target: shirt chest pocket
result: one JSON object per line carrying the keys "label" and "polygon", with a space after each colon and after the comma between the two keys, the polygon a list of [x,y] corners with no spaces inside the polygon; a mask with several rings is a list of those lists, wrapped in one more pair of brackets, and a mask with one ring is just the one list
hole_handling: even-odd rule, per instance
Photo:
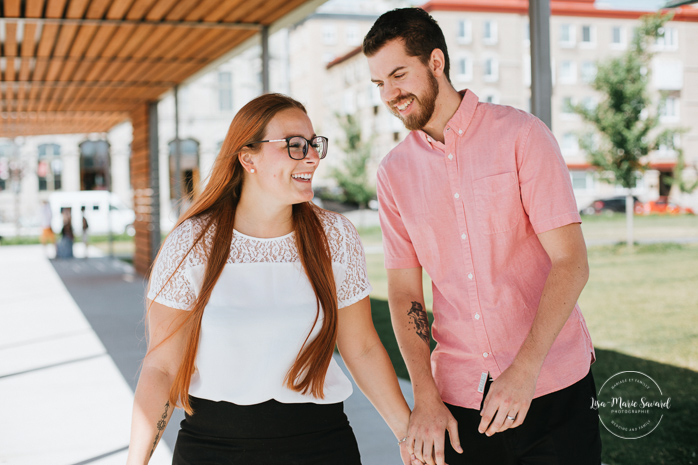
{"label": "shirt chest pocket", "polygon": [[491,235],[511,230],[523,219],[524,214],[517,177],[513,171],[476,180],[474,184],[474,193],[476,205],[476,213],[480,228],[486,234]]}

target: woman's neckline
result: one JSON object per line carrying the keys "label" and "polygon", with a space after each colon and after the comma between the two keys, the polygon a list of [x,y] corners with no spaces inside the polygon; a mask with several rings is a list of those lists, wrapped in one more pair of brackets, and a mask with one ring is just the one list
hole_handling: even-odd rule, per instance
{"label": "woman's neckline", "polygon": [[264,242],[269,241],[273,241],[285,239],[291,237],[295,232],[294,230],[289,233],[281,236],[269,238],[261,238],[248,235],[242,233],[236,229],[234,229],[234,235],[236,235],[247,239]]}

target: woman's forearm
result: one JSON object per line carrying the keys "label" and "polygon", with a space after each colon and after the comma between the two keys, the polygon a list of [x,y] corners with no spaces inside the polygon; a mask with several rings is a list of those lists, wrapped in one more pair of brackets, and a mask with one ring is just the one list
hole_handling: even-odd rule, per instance
{"label": "woman's forearm", "polygon": [[173,378],[158,368],[144,366],[138,384],[135,394],[132,417],[131,432],[127,465],[134,465],[147,464],[162,436],[173,411],[174,407],[169,401],[169,393]]}
{"label": "woman's forearm", "polygon": [[343,359],[360,389],[366,396],[389,426],[396,438],[400,439],[407,434],[410,411],[399,385],[397,377],[388,355],[380,340],[376,337],[376,341],[371,347],[357,355],[349,354],[342,354]]}

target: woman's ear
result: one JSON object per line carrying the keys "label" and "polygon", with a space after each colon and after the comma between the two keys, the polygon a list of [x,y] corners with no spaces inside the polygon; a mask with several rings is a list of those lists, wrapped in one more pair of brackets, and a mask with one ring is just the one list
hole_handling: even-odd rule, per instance
{"label": "woman's ear", "polygon": [[246,171],[250,173],[255,173],[256,171],[255,163],[255,158],[253,154],[247,148],[243,148],[238,154],[238,158],[241,164]]}

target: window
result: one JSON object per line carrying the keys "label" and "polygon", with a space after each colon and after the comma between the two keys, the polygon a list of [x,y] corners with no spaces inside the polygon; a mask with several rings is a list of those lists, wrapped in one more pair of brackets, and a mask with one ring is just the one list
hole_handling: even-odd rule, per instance
{"label": "window", "polygon": [[560,46],[566,48],[574,47],[576,39],[575,36],[575,30],[573,26],[569,24],[562,24],[560,27]]}
{"label": "window", "polygon": [[564,153],[574,153],[578,151],[578,139],[575,133],[568,132],[563,135],[561,150]]}
{"label": "window", "polygon": [[361,39],[358,25],[354,24],[350,24],[346,26],[346,39],[347,45],[352,46],[356,46],[361,44]]}
{"label": "window", "polygon": [[562,104],[562,113],[565,115],[574,115],[574,102],[572,98],[573,97],[565,96],[567,97],[563,97]]}
{"label": "window", "polygon": [[594,97],[586,96],[588,97],[584,97],[581,101],[581,105],[588,111],[592,111],[596,108],[597,104],[596,100]]}
{"label": "window", "polygon": [[472,66],[472,61],[470,57],[464,56],[458,57],[457,66],[457,74],[456,78],[458,81],[465,82],[472,80],[473,75]]}
{"label": "window", "polygon": [[232,73],[227,71],[218,72],[218,94],[219,110],[224,111],[231,111],[233,107]]}
{"label": "window", "polygon": [[489,103],[498,104],[499,102],[499,98],[496,92],[488,92],[486,91],[482,100],[485,102]]}
{"label": "window", "polygon": [[614,26],[612,29],[612,39],[611,43],[613,48],[618,49],[624,49],[626,46],[626,32],[624,27],[618,26]]}
{"label": "window", "polygon": [[483,42],[490,45],[492,44],[496,44],[498,39],[497,22],[490,20],[484,21],[483,38]]}
{"label": "window", "polygon": [[595,45],[595,36],[594,32],[595,32],[593,27],[589,25],[583,25],[581,28],[581,36],[580,45],[588,47]]}
{"label": "window", "polygon": [[50,191],[61,190],[62,186],[62,172],[63,164],[60,155],[60,146],[57,144],[42,144],[38,146],[38,156],[37,175],[39,183],[39,191]]}
{"label": "window", "polygon": [[109,188],[108,179],[110,163],[109,144],[106,140],[87,140],[79,144],[80,152],[80,162],[81,190],[106,190]]}
{"label": "window", "polygon": [[683,79],[684,73],[682,60],[678,59],[672,59],[664,57],[656,57],[652,63],[652,72],[651,77],[653,86],[660,90],[673,90],[677,91],[683,89]]}
{"label": "window", "polygon": [[181,198],[192,198],[198,190],[199,180],[199,143],[193,139],[179,139],[180,162],[179,165],[179,175],[177,175],[176,145],[176,140],[172,140],[168,143],[169,155],[170,189],[170,199],[178,201],[176,194],[177,187],[179,187]]}
{"label": "window", "polygon": [[532,79],[531,66],[531,57],[528,55],[524,55],[522,62],[522,66],[523,82],[526,87],[530,87]]}
{"label": "window", "polygon": [[528,22],[527,21],[524,25],[524,38],[523,36],[524,44],[526,45],[530,44],[530,23]]}
{"label": "window", "polygon": [[672,27],[662,27],[659,31],[662,35],[656,39],[656,49],[661,50],[678,50],[678,32],[676,28]]}
{"label": "window", "polygon": [[597,71],[597,67],[595,63],[590,61],[582,62],[581,69],[581,78],[583,82],[588,83],[593,82],[596,77]]}
{"label": "window", "polygon": [[335,45],[337,42],[337,37],[336,30],[334,24],[325,24],[323,27],[323,45]]}
{"label": "window", "polygon": [[570,173],[572,184],[574,190],[585,190],[593,188],[593,175],[586,171],[572,170]]}
{"label": "window", "polygon": [[11,168],[10,158],[14,156],[16,152],[16,146],[11,142],[7,143],[0,143],[0,192],[10,188]]}
{"label": "window", "polygon": [[666,122],[677,121],[680,119],[679,108],[679,98],[672,96],[668,96],[662,100],[659,112],[660,118],[662,122]]}
{"label": "window", "polygon": [[467,44],[471,43],[472,39],[472,29],[471,22],[467,20],[459,20],[457,28],[458,28],[457,41],[461,44]]}
{"label": "window", "polygon": [[576,63],[569,60],[565,60],[560,63],[560,74],[559,78],[561,84],[572,84],[576,83]]}
{"label": "window", "polygon": [[498,63],[496,58],[491,57],[485,59],[484,64],[484,80],[488,82],[494,82],[498,80]]}

